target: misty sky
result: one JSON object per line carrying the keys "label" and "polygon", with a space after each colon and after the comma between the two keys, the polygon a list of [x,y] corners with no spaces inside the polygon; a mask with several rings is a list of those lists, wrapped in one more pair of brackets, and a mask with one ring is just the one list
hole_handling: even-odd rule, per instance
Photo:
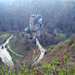
{"label": "misty sky", "polygon": [[0,0],[0,2],[8,2],[13,1],[15,0]]}
{"label": "misty sky", "polygon": [[25,2],[37,1],[37,2],[40,1],[44,1],[42,2],[46,1],[44,2],[48,1],[47,2],[49,1],[54,2],[58,2],[71,1],[75,1],[75,0],[0,0],[0,2],[7,3],[13,2],[16,1],[25,1],[23,2],[27,1]]}

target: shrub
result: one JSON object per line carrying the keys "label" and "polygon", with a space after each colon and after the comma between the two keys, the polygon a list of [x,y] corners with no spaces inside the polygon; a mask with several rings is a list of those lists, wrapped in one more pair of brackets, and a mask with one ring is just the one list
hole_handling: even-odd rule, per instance
{"label": "shrub", "polygon": [[[0,74],[3,75],[75,75],[75,63],[72,68],[72,70],[67,64],[68,63],[65,63],[66,62],[68,57],[65,55],[63,57],[64,61],[65,65],[64,67],[62,64],[62,61],[60,61],[56,59],[54,60],[48,64],[43,62],[39,67],[39,65],[37,66],[32,66],[32,68],[30,64],[25,65],[23,68],[23,65],[20,69],[15,67],[16,68],[12,70],[14,71],[12,71],[5,66],[0,66]],[[65,68],[66,65],[68,66],[66,67]],[[59,64],[59,65],[58,66],[58,64]],[[31,68],[30,69],[30,67],[31,67]]]}
{"label": "shrub", "polygon": [[71,47],[71,49],[74,49],[75,48],[75,44],[72,44]]}
{"label": "shrub", "polygon": [[74,43],[74,39],[71,39],[66,42],[70,45],[72,45]]}

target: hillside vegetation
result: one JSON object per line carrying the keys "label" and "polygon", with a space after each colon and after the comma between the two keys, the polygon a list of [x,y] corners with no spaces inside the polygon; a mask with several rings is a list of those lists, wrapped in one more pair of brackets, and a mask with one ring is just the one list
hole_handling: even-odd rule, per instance
{"label": "hillside vegetation", "polygon": [[17,66],[15,66],[14,70],[12,72],[8,69],[6,67],[6,69],[2,67],[3,68],[0,68],[2,74],[5,74],[3,73],[8,74],[9,73],[11,75],[15,74],[16,75],[16,74],[19,75],[45,75],[43,74],[48,75],[62,75],[60,74],[65,75],[74,75],[75,73],[75,35],[73,35],[70,37],[71,38],[63,42],[60,42],[56,45],[52,45],[47,48],[47,51],[43,59],[42,58],[42,62],[41,62],[37,65],[36,66],[32,65],[31,61],[29,64],[27,61],[27,63],[24,67],[21,63],[22,67],[23,68],[21,68]]}
{"label": "hillside vegetation", "polygon": [[[23,38],[22,36],[22,32],[14,32],[13,40],[12,38],[8,44],[9,48],[8,51],[13,59],[14,62],[16,62],[21,59],[21,61],[25,63],[25,62],[30,61],[30,62],[34,60],[40,53],[40,50],[38,50],[38,46],[37,48],[36,43],[34,39],[29,39],[31,38],[24,36]],[[66,35],[67,34],[60,33],[55,36],[57,37],[54,37],[54,35],[49,33],[47,29],[44,28],[42,38],[39,40],[41,40],[40,43],[44,48],[46,48],[51,45],[56,44],[61,41],[63,41]],[[17,54],[20,56],[15,55]],[[20,57],[21,56],[23,57]]]}
{"label": "hillside vegetation", "polygon": [[24,55],[28,52],[26,51],[30,51],[31,49],[35,49],[36,47],[37,46],[33,43],[36,41],[29,39],[27,38],[29,37],[22,37],[22,33],[15,33],[13,38],[9,43],[10,48],[15,52],[19,54]]}
{"label": "hillside vegetation", "polygon": [[3,44],[10,35],[10,33],[1,33],[0,36],[0,45]]}
{"label": "hillside vegetation", "polygon": [[[0,75],[75,75],[75,0],[36,0],[38,1],[32,0],[13,0],[12,2],[9,0],[9,2],[8,2],[4,0],[1,2],[0,0],[0,44],[4,43],[5,41],[10,35],[10,31],[11,32],[15,35],[13,37],[7,45],[6,48],[8,48],[7,50],[10,54],[12,58],[13,63],[14,61],[15,66],[12,70],[11,67],[11,65],[9,68],[3,64],[1,57],[0,60]],[[29,26],[29,21],[31,13],[32,14],[40,14],[42,15],[43,29],[43,34],[40,39],[40,43],[46,50],[45,55],[41,61],[41,62],[36,65],[34,65],[33,61],[40,53],[40,51],[36,45],[36,43],[34,39],[30,39],[29,37],[24,37],[22,36],[22,32],[24,29],[24,28]],[[9,33],[7,33],[8,31]]]}
{"label": "hillside vegetation", "polygon": [[75,35],[73,35],[70,37],[71,38],[63,42],[60,42],[56,45],[49,46],[47,49],[47,51],[43,59],[42,60],[42,61],[47,63],[52,62],[53,64],[53,61],[58,60],[63,60],[63,56],[66,54],[68,58],[67,61],[68,59],[67,64],[69,66],[70,66],[75,63],[75,59],[74,61],[75,57]]}
{"label": "hillside vegetation", "polygon": [[1,9],[0,16],[0,29],[1,33],[3,31],[15,31],[13,30],[18,31],[18,30],[22,31],[25,27],[28,27],[29,23],[29,19],[31,14],[41,14],[43,18],[43,23],[44,27],[46,27],[49,31],[49,33],[53,33],[54,29],[55,28],[59,28],[63,33],[67,33],[69,37],[73,32],[74,34],[75,30],[74,31],[75,26],[74,24],[75,24],[74,20],[75,22],[75,1],[73,0],[51,0],[53,1],[49,0],[43,0],[45,1],[41,0],[35,1],[33,0],[29,1],[31,0],[24,1],[26,0],[19,1],[21,0],[16,1],[18,0],[16,0],[12,2],[5,2],[5,5],[4,2],[0,2],[0,11]]}

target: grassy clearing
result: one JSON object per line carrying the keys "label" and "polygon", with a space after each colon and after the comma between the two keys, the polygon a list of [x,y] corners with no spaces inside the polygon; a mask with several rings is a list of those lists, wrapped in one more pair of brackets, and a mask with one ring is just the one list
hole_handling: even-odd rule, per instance
{"label": "grassy clearing", "polygon": [[66,36],[66,34],[62,33],[56,33],[56,35],[60,35],[62,37]]}
{"label": "grassy clearing", "polygon": [[3,33],[5,34],[0,34],[0,44],[3,44],[8,37],[9,37],[10,33]]}

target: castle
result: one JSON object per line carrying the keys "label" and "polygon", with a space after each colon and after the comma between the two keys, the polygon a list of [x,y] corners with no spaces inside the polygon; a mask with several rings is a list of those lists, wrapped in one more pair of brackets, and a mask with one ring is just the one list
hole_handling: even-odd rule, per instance
{"label": "castle", "polygon": [[39,38],[42,36],[43,26],[42,21],[42,17],[43,16],[39,15],[32,14],[29,21],[29,27],[25,28],[22,32],[22,36],[24,36],[35,39],[36,37]]}

